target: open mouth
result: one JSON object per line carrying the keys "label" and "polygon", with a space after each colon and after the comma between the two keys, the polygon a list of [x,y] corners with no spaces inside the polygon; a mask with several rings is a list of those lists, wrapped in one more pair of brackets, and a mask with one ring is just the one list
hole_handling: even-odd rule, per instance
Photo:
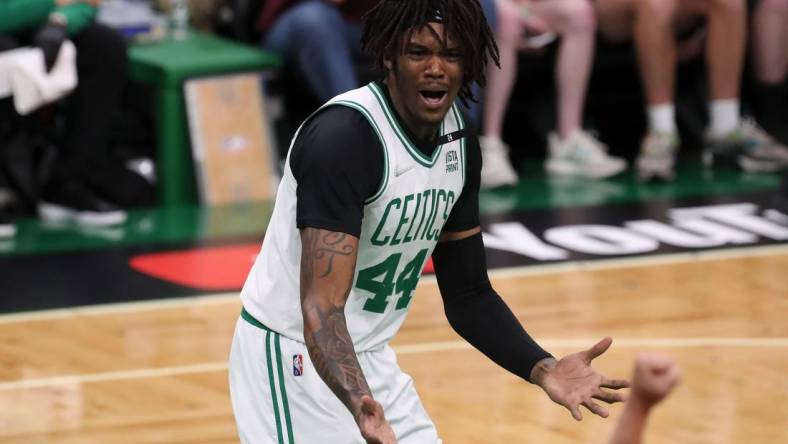
{"label": "open mouth", "polygon": [[440,105],[446,95],[447,95],[447,91],[443,90],[421,90],[420,93],[425,102],[429,105],[434,106]]}

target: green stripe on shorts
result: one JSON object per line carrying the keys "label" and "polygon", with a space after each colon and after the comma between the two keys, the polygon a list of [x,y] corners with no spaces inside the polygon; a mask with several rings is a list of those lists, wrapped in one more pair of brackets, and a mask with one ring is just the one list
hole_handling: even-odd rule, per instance
{"label": "green stripe on shorts", "polygon": [[278,440],[278,444],[284,444],[278,405],[278,400],[276,392],[276,386],[274,381],[273,366],[273,362],[270,348],[270,339],[272,332],[267,330],[266,335],[266,356],[269,381],[275,416]]}
{"label": "green stripe on shorts", "polygon": [[285,420],[287,429],[287,433],[290,444],[294,444],[294,442],[291,421],[287,396],[284,379],[280,347],[280,334],[275,334],[276,343],[275,344],[275,349],[277,358],[277,362],[279,374],[279,380],[284,411]]}
{"label": "green stripe on shorts", "polygon": [[[291,418],[285,384],[280,342],[280,335],[262,324],[244,309],[242,308],[241,317],[250,324],[263,330],[266,332],[265,341],[266,361],[270,388],[274,411],[277,431],[278,444],[285,444],[279,404],[280,397],[282,401],[284,419],[287,430],[287,436],[289,444],[295,444],[293,434]],[[277,385],[274,379],[274,366],[278,367],[277,374],[279,378],[279,395],[277,395]],[[275,351],[272,352],[271,342]]]}

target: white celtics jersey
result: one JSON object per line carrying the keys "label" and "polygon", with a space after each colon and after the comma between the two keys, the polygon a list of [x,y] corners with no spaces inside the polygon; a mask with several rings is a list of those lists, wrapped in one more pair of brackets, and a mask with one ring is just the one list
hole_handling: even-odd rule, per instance
{"label": "white celtics jersey", "polygon": [[[431,157],[427,157],[414,146],[396,118],[380,86],[374,83],[336,97],[323,106],[347,106],[364,115],[381,140],[385,153],[384,173],[379,190],[365,204],[360,236],[356,269],[351,290],[345,308],[347,326],[357,351],[370,350],[386,344],[398,331],[412,302],[413,293],[422,271],[436,244],[443,226],[463,188],[466,171],[465,139],[454,140],[439,146]],[[255,318],[270,329],[292,339],[303,342],[303,320],[300,305],[300,277],[301,239],[296,224],[296,182],[287,159],[283,178],[278,190],[273,214],[260,251],[241,293],[244,308]],[[464,128],[458,107],[454,104],[441,124],[441,135],[449,135]]]}

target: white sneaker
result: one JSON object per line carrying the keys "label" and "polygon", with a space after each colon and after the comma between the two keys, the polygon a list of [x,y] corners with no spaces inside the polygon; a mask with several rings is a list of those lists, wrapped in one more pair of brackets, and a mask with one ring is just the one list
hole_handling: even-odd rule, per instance
{"label": "white sneaker", "polygon": [[518,181],[518,177],[508,158],[509,148],[501,139],[482,136],[479,139],[482,155],[481,188],[490,188],[508,185],[515,185]]}
{"label": "white sneaker", "polygon": [[675,165],[676,152],[678,151],[679,140],[676,134],[670,133],[649,132],[641,144],[641,151],[637,158],[636,163],[639,179],[644,181],[656,178],[667,180],[673,180],[675,173],[674,169]]}
{"label": "white sneaker", "polygon": [[551,133],[548,138],[549,146],[549,156],[545,164],[545,168],[548,173],[555,175],[575,176],[592,179],[601,179],[615,176],[626,169],[627,165],[626,160],[607,154],[608,147],[588,133],[582,130],[578,130],[562,141],[556,133]]}
{"label": "white sneaker", "polygon": [[9,220],[6,220],[2,214],[0,214],[0,239],[7,238],[13,238],[16,234],[16,225]]}

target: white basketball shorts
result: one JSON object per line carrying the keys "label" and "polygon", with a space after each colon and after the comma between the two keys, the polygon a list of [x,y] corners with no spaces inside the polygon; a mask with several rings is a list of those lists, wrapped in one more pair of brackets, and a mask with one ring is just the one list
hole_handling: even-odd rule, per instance
{"label": "white basketball shorts", "polygon": [[[229,381],[233,409],[241,442],[247,444],[355,444],[364,442],[352,415],[322,380],[313,367],[305,344],[284,337],[268,329],[245,312],[237,321],[229,362]],[[422,405],[411,378],[399,368],[395,354],[388,345],[380,349],[358,353],[358,360],[375,399],[381,404],[400,444],[440,444],[435,427]]]}

